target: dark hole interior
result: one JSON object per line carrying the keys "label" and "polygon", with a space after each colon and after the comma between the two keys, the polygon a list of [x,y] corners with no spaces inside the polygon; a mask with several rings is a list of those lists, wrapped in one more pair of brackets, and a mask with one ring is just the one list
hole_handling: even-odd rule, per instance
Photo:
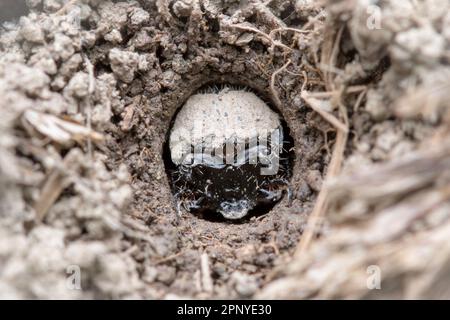
{"label": "dark hole interior", "polygon": [[[253,217],[261,216],[267,213],[285,196],[289,193],[289,181],[292,175],[293,162],[295,158],[294,145],[294,141],[291,136],[289,128],[280,113],[267,98],[267,96],[261,93],[247,87],[225,84],[220,84],[208,84],[201,87],[194,93],[217,92],[226,87],[236,90],[245,90],[253,92],[260,98],[274,111],[280,116],[280,120],[283,131],[283,148],[280,154],[279,175],[271,177],[266,177],[261,180],[265,185],[276,189],[282,186],[278,192],[282,192],[281,198],[274,201],[261,201],[242,218],[235,220],[226,219],[219,212],[201,204],[196,208],[185,209],[198,217],[214,222],[243,223],[248,221]],[[242,194],[248,186],[245,181],[255,176],[260,168],[260,164],[255,165],[243,164],[238,171],[230,168],[231,173],[221,174],[226,168],[219,169],[200,165],[193,167],[188,182],[180,183],[180,168],[172,162],[169,141],[170,135],[176,118],[184,105],[185,101],[176,112],[171,121],[170,128],[167,133],[163,151],[163,156],[166,173],[169,179],[171,189],[178,205],[178,210],[183,210],[180,204],[180,200],[190,196],[195,189],[202,188],[201,181],[196,181],[197,177],[204,179],[209,179],[214,182],[212,186],[217,193],[215,194],[227,194],[221,190],[221,179],[232,179],[225,182],[231,183],[236,187],[236,191]],[[180,189],[181,184],[187,185],[187,189]],[[283,180],[281,184],[280,177]]]}

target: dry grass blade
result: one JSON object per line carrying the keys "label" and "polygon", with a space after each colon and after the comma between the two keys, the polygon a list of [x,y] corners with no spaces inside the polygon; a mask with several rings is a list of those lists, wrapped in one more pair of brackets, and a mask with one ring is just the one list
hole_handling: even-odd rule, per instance
{"label": "dry grass blade", "polygon": [[103,140],[103,136],[99,133],[96,132],[91,129],[73,122],[66,121],[50,114],[46,114],[30,109],[23,114],[23,119],[41,134],[60,144],[67,145],[74,141],[81,142],[82,140],[91,139],[94,141],[98,142]]}
{"label": "dry grass blade", "polygon": [[332,70],[339,70],[335,68],[336,64],[337,56],[339,52],[339,46],[344,28],[343,26],[338,30],[337,35],[334,30],[330,30],[330,26],[328,26],[328,30],[325,30],[325,39],[322,50],[321,61],[320,65],[324,75],[324,78],[327,90],[333,90],[335,86],[333,80],[333,72],[329,72]]}
{"label": "dry grass blade", "polygon": [[213,292],[213,281],[212,281],[210,269],[209,264],[209,259],[208,254],[205,252],[201,254],[201,281],[202,287],[204,291],[209,293]]}
{"label": "dry grass blade", "polygon": [[40,197],[33,206],[36,216],[36,221],[41,223],[50,208],[55,202],[63,191],[71,182],[67,177],[67,172],[77,170],[81,162],[81,154],[79,149],[72,149],[66,156],[63,161],[62,164],[51,171],[48,176],[41,191]]}
{"label": "dry grass blade", "polygon": [[[89,95],[85,98],[85,102],[86,121],[87,127],[89,131],[92,131],[92,107],[91,100],[95,90],[95,84],[94,67],[93,65],[87,56],[83,56],[89,76],[89,82],[88,91]],[[87,139],[88,147],[88,153],[92,160],[92,143],[91,138],[89,135]]]}
{"label": "dry grass blade", "polygon": [[403,234],[412,224],[412,223],[438,207],[450,199],[450,188],[446,186],[435,190],[419,193],[412,197],[408,197],[408,198],[391,207],[385,209],[378,213],[362,240],[366,243],[371,244],[381,243],[387,241],[391,241],[395,238]]}
{"label": "dry grass blade", "polygon": [[[306,229],[305,230],[296,249],[295,256],[298,256],[304,253],[307,249],[317,230],[316,230],[321,218],[326,210],[327,206],[329,190],[327,185],[325,182],[318,196],[314,207],[309,217]],[[336,140],[333,151],[331,161],[330,161],[326,176],[326,181],[336,176],[339,172],[343,160],[343,156],[347,139],[347,131],[337,130],[336,136]]]}
{"label": "dry grass blade", "polygon": [[[303,254],[307,249],[317,231],[317,227],[327,208],[329,194],[329,190],[327,184],[330,179],[338,175],[343,161],[345,148],[348,136],[348,121],[345,107],[341,102],[343,91],[339,90],[335,100],[338,101],[340,115],[344,122],[341,121],[331,113],[323,109],[319,100],[309,97],[307,91],[304,90],[307,84],[307,76],[304,72],[304,82],[302,88],[301,96],[312,109],[319,114],[336,129],[336,138],[331,159],[327,170],[323,186],[317,197],[315,205],[308,219],[307,225],[294,254],[297,257]],[[322,61],[329,61],[329,66],[334,67],[336,63],[339,46],[343,31],[343,27],[341,27],[338,32],[335,39],[333,31],[329,30],[326,34],[324,49],[321,56]],[[331,91],[335,89],[332,75],[324,69],[324,77],[326,88]]]}
{"label": "dry grass blade", "polygon": [[412,153],[405,157],[391,161],[391,162],[371,168],[371,170],[362,170],[339,178],[331,182],[330,186],[332,190],[331,195],[333,199],[343,198],[345,192],[346,197],[357,197],[371,203],[377,202],[389,196],[393,197],[414,191],[436,181],[450,166],[450,148],[447,143],[443,143],[433,148]]}
{"label": "dry grass blade", "polygon": [[348,131],[348,127],[336,117],[331,113],[323,109],[321,101],[317,99],[309,97],[308,92],[305,91],[301,93],[301,96],[305,101],[308,105],[312,109],[320,115],[328,122],[339,131],[341,131],[347,133]]}

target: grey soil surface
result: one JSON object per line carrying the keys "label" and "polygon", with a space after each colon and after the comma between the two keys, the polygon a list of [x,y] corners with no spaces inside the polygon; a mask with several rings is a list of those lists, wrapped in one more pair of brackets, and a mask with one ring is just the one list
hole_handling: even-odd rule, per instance
{"label": "grey soil surface", "polygon": [[[383,297],[449,297],[448,289],[430,290],[446,273],[450,254],[448,226],[450,213],[448,182],[449,159],[447,137],[449,89],[450,62],[450,10],[442,10],[449,2],[428,0],[417,6],[416,1],[383,1],[373,16],[364,1],[323,1],[295,0],[254,1],[182,0],[174,1],[28,0],[26,11],[9,10],[0,29],[0,241],[0,297],[17,298],[335,298],[378,297],[366,287],[367,267],[378,264],[391,285]],[[203,218],[178,209],[165,169],[164,148],[174,115],[190,96],[207,85],[224,84],[249,87],[283,116],[294,140],[295,160],[290,186],[292,197],[285,197],[268,213],[236,222]],[[69,290],[68,277],[79,267],[82,290]],[[302,236],[314,231],[306,247],[298,246]],[[378,12],[383,25],[368,28]],[[414,254],[428,238],[423,255]],[[319,212],[318,224],[311,226],[311,217]],[[326,198],[326,206],[319,210],[322,197]],[[431,265],[420,264],[422,260],[432,261]]]}

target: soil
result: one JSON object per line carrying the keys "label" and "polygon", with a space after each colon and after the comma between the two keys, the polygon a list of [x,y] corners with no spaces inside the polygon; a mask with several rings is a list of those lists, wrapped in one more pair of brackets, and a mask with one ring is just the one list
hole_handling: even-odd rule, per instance
{"label": "soil", "polygon": [[[388,0],[379,7],[383,24],[380,29],[367,29],[368,10],[365,1],[331,1],[320,4],[309,0],[250,1],[182,0],[174,1],[27,0],[14,2],[23,9],[4,17],[0,35],[0,107],[4,118],[0,126],[0,298],[227,298],[344,298],[371,297],[375,293],[366,287],[367,266],[380,265],[392,288],[378,295],[401,297],[447,296],[449,290],[434,291],[429,289],[445,272],[450,251],[441,248],[449,240],[444,231],[448,224],[448,154],[437,147],[445,145],[448,91],[438,89],[449,85],[450,15],[443,9],[447,1],[424,1],[425,11],[406,0],[403,7]],[[294,142],[295,161],[288,194],[268,213],[236,222],[208,219],[178,209],[165,169],[164,148],[174,116],[189,96],[204,86],[221,84],[249,87],[283,116]],[[394,248],[415,252],[422,239],[430,239],[428,258],[435,260],[432,271],[415,260],[399,259]],[[81,290],[68,290],[67,281],[73,266],[80,268]],[[414,272],[429,280],[418,284],[406,281],[409,290],[397,278]],[[299,240],[313,229],[312,243],[299,250]],[[315,212],[321,214],[318,225],[310,225]],[[416,24],[413,15],[419,15],[428,23]],[[322,196],[327,198],[325,210],[318,209]],[[343,277],[332,277],[341,269],[349,270]]]}

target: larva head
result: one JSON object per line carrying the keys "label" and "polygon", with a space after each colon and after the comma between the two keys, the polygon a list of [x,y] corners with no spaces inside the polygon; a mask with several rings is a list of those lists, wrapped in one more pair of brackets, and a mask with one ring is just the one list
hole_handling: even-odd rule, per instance
{"label": "larva head", "polygon": [[220,91],[194,95],[190,97],[177,115],[170,134],[169,143],[171,161],[176,168],[171,175],[174,189],[189,211],[211,211],[218,212],[228,219],[239,219],[246,216],[248,212],[259,205],[276,201],[281,198],[281,192],[273,191],[273,181],[281,181],[284,170],[280,170],[280,155],[283,149],[283,129],[279,115],[270,109],[265,102],[252,92],[227,88]]}

